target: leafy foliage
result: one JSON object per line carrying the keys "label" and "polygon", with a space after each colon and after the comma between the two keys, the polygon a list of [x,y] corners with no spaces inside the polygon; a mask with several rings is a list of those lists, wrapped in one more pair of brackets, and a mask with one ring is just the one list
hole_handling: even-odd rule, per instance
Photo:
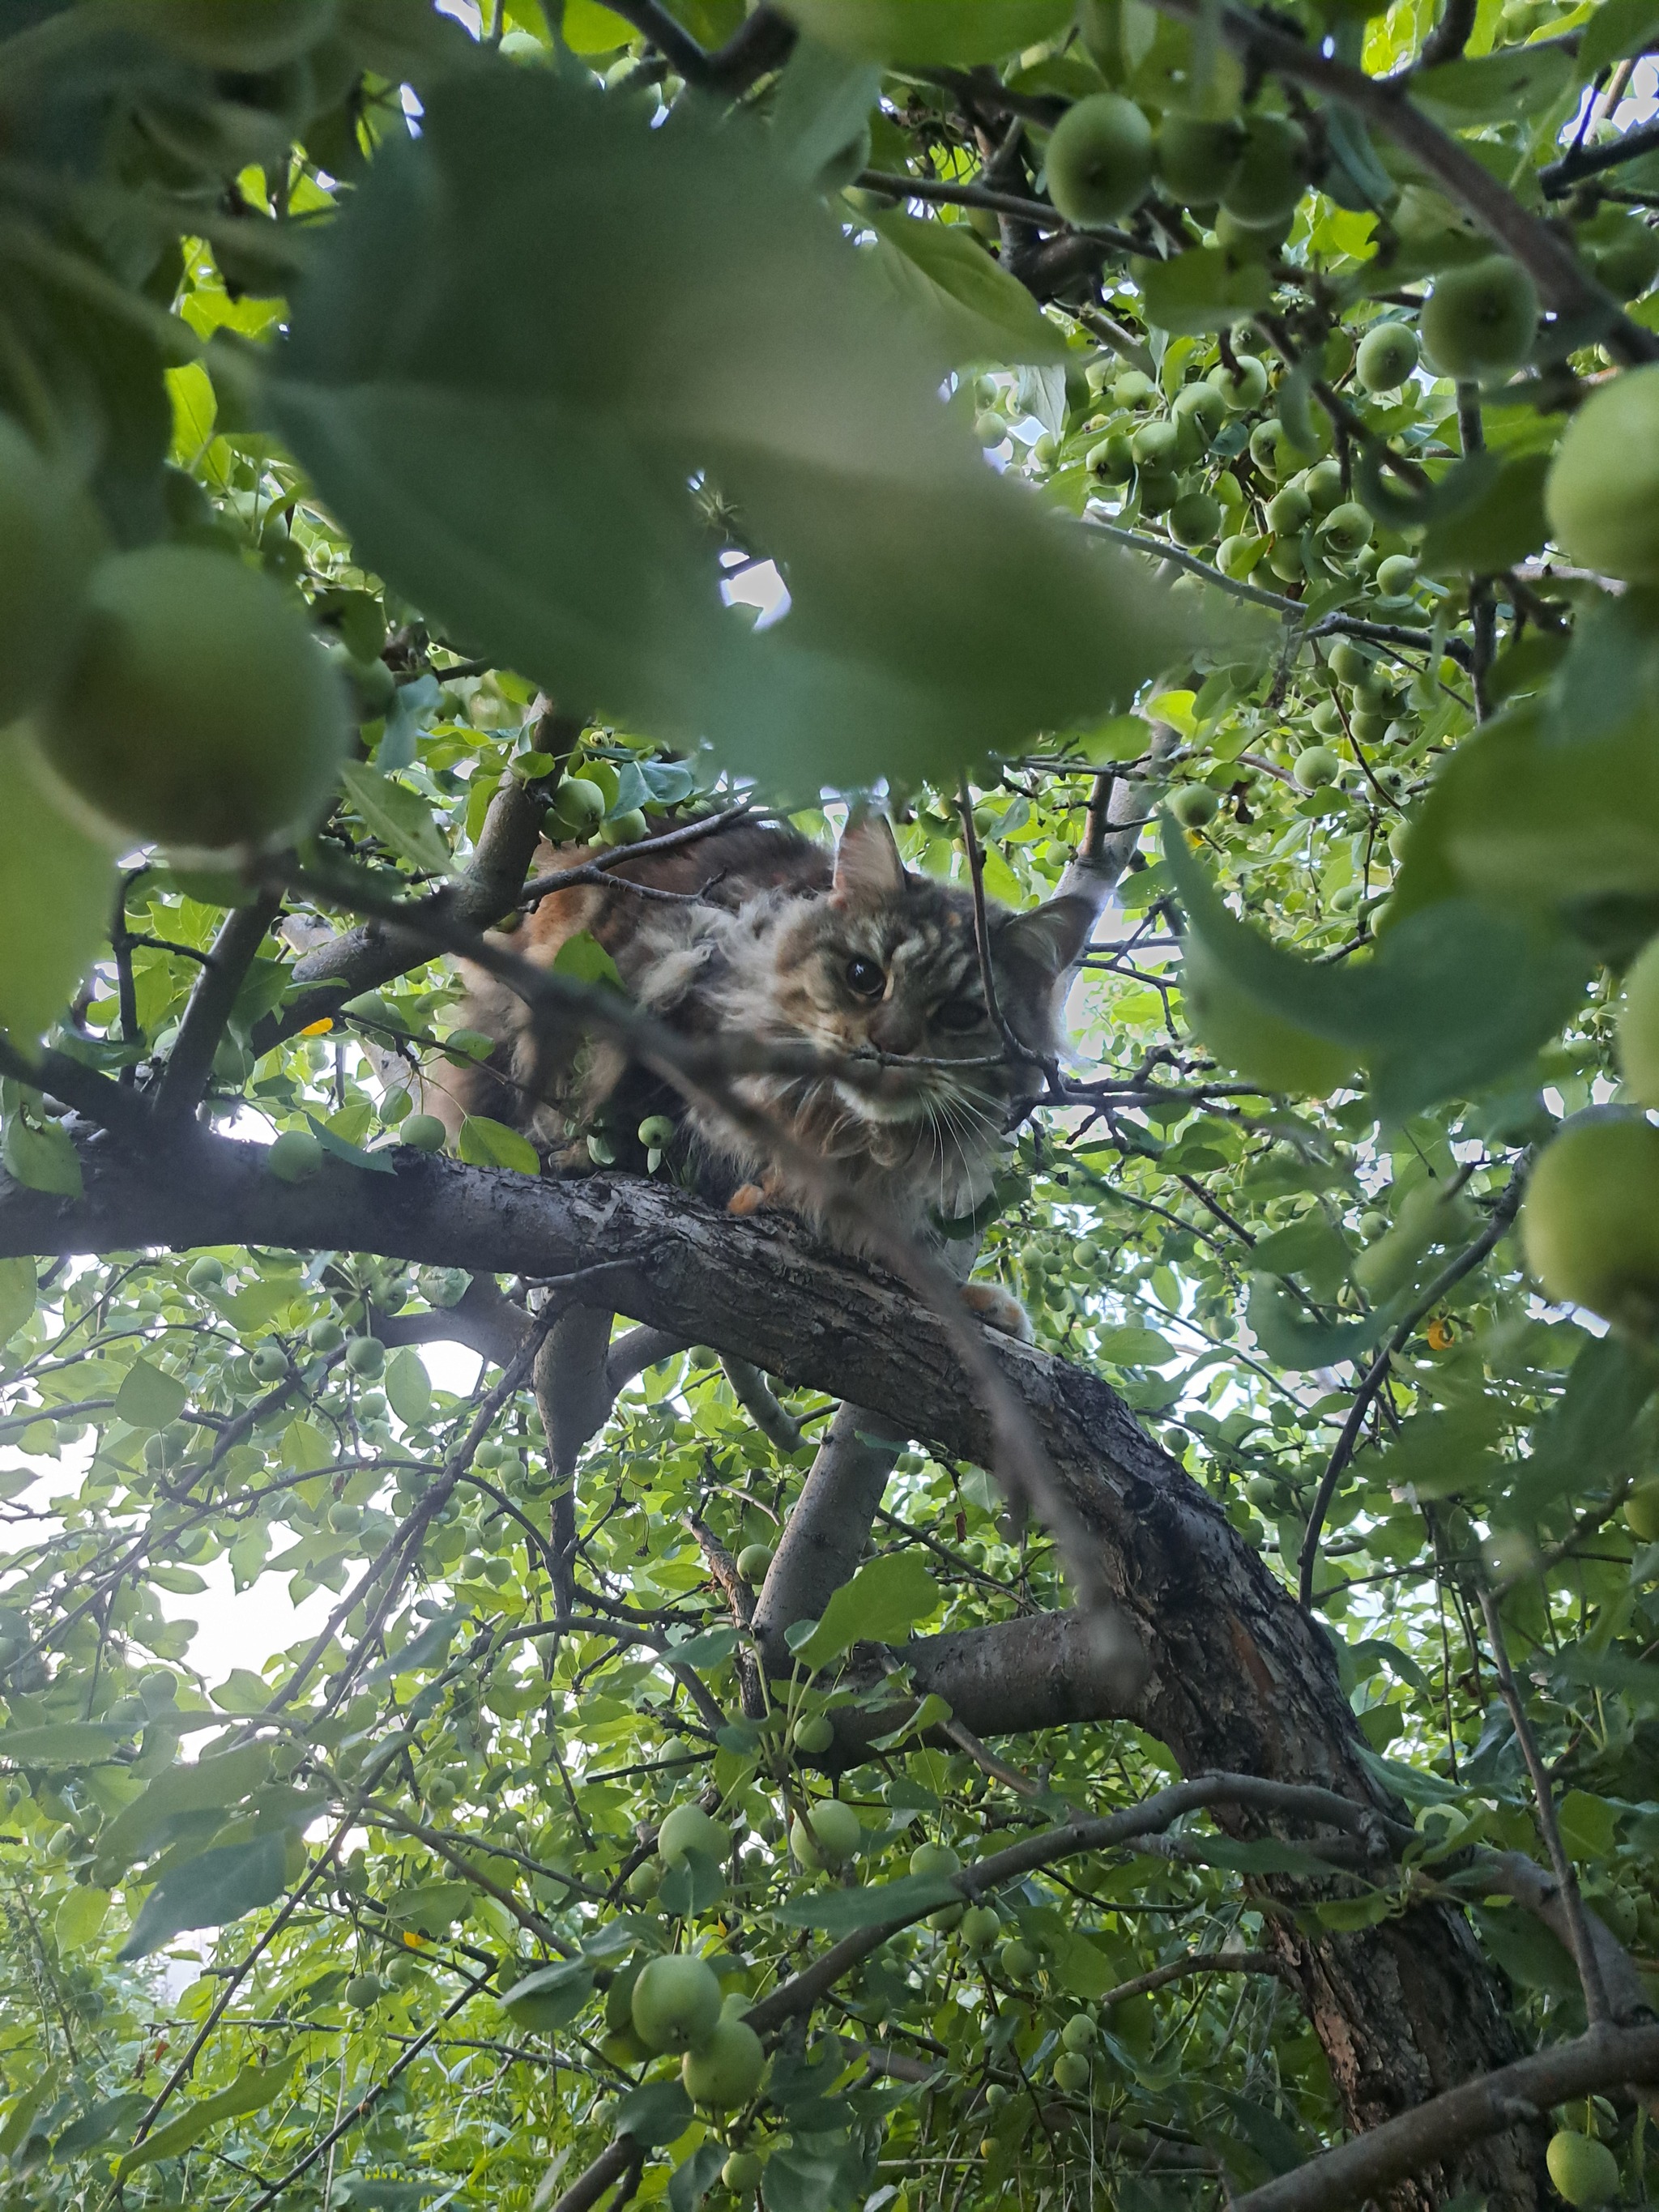
{"label": "leafy foliage", "polygon": [[[1510,0],[1408,80],[1404,136],[1331,70],[1413,70],[1432,10],[1249,16],[1105,0],[792,0],[777,21],[726,0],[487,9],[488,27],[396,0],[22,0],[0,41],[0,407],[85,499],[48,639],[1,561],[1,1208],[131,1174],[188,1182],[193,1120],[275,1140],[264,1176],[300,1194],[326,1163],[385,1190],[447,1072],[480,1057],[439,938],[331,965],[351,922],[443,889],[442,915],[501,919],[490,841],[515,796],[563,836],[626,842],[754,799],[823,836],[841,799],[884,785],[908,863],[1029,904],[1056,886],[1116,775],[1149,808],[1075,999],[1081,1060],[1010,1148],[979,1263],[1024,1299],[1041,1348],[1109,1381],[1247,1548],[1323,1623],[1371,1778],[1404,1815],[1395,1861],[1339,1879],[1304,1840],[1182,1812],[1168,1851],[1066,1847],[1072,1811],[1134,1806],[1169,1778],[1168,1748],[1129,1723],[1082,1720],[983,1746],[937,1697],[896,1709],[907,1643],[1063,1608],[1054,1537],[932,1437],[901,1453],[863,1563],[766,1672],[730,1562],[777,1541],[833,1407],[693,1346],[656,1350],[580,1460],[573,1612],[549,1540],[567,1496],[528,1370],[430,1351],[526,1326],[542,1284],[307,1244],[0,1259],[1,2157],[9,2204],[544,2207],[615,2142],[619,2179],[678,2212],[759,2189],[767,2212],[878,2212],[1091,2185],[1137,2212],[1210,2203],[1310,2157],[1346,2121],[1315,2027],[1261,1953],[1396,1922],[1431,1888],[1466,1905],[1498,2000],[1540,2048],[1585,2024],[1572,1957],[1469,1853],[1550,1851],[1481,1601],[1497,1604],[1589,1905],[1644,1968],[1658,1948],[1658,1431],[1659,1194],[1621,1202],[1638,1291],[1596,1313],[1546,1305],[1509,1231],[1534,1154],[1572,1115],[1659,1105],[1620,1091],[1620,978],[1659,923],[1652,586],[1549,557],[1561,434],[1590,386],[1655,356],[1654,155],[1591,167],[1656,15],[1645,0]],[[166,541],[263,571],[306,617],[352,700],[356,755],[295,852],[115,844],[43,769],[37,736],[88,629],[77,564]],[[704,1956],[732,2009],[765,2004],[835,1941],[866,1945],[811,2004],[771,2021],[761,2094],[718,2121],[634,2035],[633,1982],[665,1952]],[[1461,157],[1511,210],[1546,310],[1515,362],[1457,381],[1411,362],[1425,300],[1490,251]],[[1066,106],[1110,91],[1153,121],[1160,180],[1117,227],[1067,227],[1043,197],[1046,138]],[[543,1164],[525,1136],[475,1115],[453,1149],[510,1198]],[[1640,2120],[1582,2100],[1563,2118],[1607,2137],[1633,2191],[1651,2185]],[[601,1026],[618,980],[605,949],[578,936],[556,979]],[[857,1812],[842,1870],[812,1873],[787,1837],[831,1803]],[[1216,126],[1214,198],[1179,189],[1170,120]],[[719,1826],[713,1848],[656,1852],[664,1816],[696,1800]],[[203,1670],[197,1618],[248,1622],[236,1664]],[[981,1881],[975,1863],[1052,1829],[1053,1854]],[[836,1721],[886,1731],[842,1767]]]}

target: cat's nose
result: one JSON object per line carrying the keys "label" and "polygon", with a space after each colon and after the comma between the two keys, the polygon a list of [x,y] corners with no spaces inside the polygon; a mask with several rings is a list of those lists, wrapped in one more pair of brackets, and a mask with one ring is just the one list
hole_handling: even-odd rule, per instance
{"label": "cat's nose", "polygon": [[867,1033],[870,1042],[880,1052],[900,1054],[914,1053],[921,1037],[921,1021],[917,1011],[888,1000],[876,1010],[869,1023]]}

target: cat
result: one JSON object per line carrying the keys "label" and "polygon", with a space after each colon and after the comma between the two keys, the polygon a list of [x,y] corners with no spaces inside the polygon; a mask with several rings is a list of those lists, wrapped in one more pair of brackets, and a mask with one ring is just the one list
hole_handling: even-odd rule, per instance
{"label": "cat", "polygon": [[[734,1076],[732,1088],[834,1172],[828,1193],[711,1109],[677,1099],[608,1042],[551,1051],[532,1033],[524,1002],[488,972],[463,962],[470,992],[464,1021],[497,1042],[487,1063],[436,1080],[449,1087],[433,1103],[453,1131],[464,1114],[483,1114],[524,1130],[562,1165],[589,1165],[586,1133],[599,1127],[619,1166],[636,1165],[641,1119],[667,1111],[678,1125],[673,1153],[697,1188],[740,1214],[772,1204],[793,1212],[829,1243],[854,1255],[869,1250],[871,1213],[965,1273],[977,1242],[958,1227],[988,1196],[1006,1133],[1039,1096],[1056,1049],[1064,989],[1097,918],[1099,898],[1069,888],[1026,914],[985,902],[995,1008],[1020,1050],[1009,1048],[986,1004],[971,892],[906,870],[887,819],[856,812],[832,854],[795,831],[743,820],[675,848],[617,862],[606,884],[556,890],[496,940],[544,967],[582,931],[605,947],[635,1002],[683,1033],[811,1045],[828,1056],[871,1056],[869,1078],[760,1073]],[[998,1284],[975,1283],[963,1295],[988,1324],[1029,1339],[1024,1310]],[[542,845],[538,875],[612,854]],[[682,895],[672,902],[639,896],[629,882]]]}

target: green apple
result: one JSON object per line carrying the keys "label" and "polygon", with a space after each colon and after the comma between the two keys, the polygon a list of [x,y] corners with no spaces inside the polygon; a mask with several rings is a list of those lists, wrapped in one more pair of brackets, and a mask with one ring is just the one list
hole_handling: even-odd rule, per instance
{"label": "green apple", "polygon": [[758,2188],[764,2172],[764,2162],[754,2151],[735,2150],[729,2154],[721,2168],[721,2180],[727,2190],[736,2196],[750,2195]]}
{"label": "green apple", "polygon": [[1390,319],[1374,324],[1362,337],[1356,355],[1355,368],[1358,379],[1366,392],[1375,394],[1396,390],[1416,368],[1419,356],[1419,346],[1415,332],[1404,322]]}
{"label": "green apple", "polygon": [[1304,473],[1300,481],[1309,497],[1315,513],[1327,515],[1343,501],[1344,492],[1340,464],[1334,459],[1326,459],[1315,464]]}
{"label": "green apple", "polygon": [[1598,572],[1636,582],[1659,583],[1659,364],[1625,372],[1595,390],[1572,417],[1547,479],[1544,501],[1553,537],[1571,561]]}
{"label": "green apple", "polygon": [[423,1152],[437,1152],[444,1148],[447,1134],[445,1124],[436,1116],[424,1112],[408,1115],[399,1126],[398,1133],[400,1143]]}
{"label": "green apple", "polygon": [[1532,349],[1540,307],[1532,277],[1519,264],[1506,256],[1495,254],[1440,272],[1421,314],[1421,337],[1431,361],[1443,373],[1462,380],[1509,374],[1522,365]]}
{"label": "green apple", "polygon": [[854,1808],[839,1799],[825,1798],[810,1806],[811,1827],[799,1815],[791,1823],[790,1846],[798,1862],[810,1871],[837,1870],[854,1859],[862,1845],[863,1830]]}
{"label": "green apple", "polygon": [[639,1972],[629,1997],[629,2013],[635,2033],[651,2051],[686,2051],[704,2045],[714,2034],[722,2017],[722,1996],[718,1979],[704,1959],[688,1954],[673,1954],[652,1959]]}
{"label": "green apple", "polygon": [[1552,2182],[1566,2203],[1576,2208],[1595,2208],[1607,2203],[1620,2191],[1620,2170],[1613,2153],[1596,2138],[1567,2128],[1554,2133],[1547,2148],[1547,2165]]}
{"label": "green apple", "polygon": [[1161,471],[1171,469],[1178,463],[1180,434],[1178,426],[1170,419],[1160,419],[1144,424],[1135,430],[1130,440],[1130,451],[1137,468]]}
{"label": "green apple", "polygon": [[1131,441],[1121,433],[1115,433],[1099,441],[1086,452],[1085,466],[1091,476],[1108,483],[1122,483],[1134,472]]}
{"label": "green apple", "polygon": [[1246,135],[1236,119],[1216,120],[1174,112],[1164,116],[1158,130],[1155,151],[1158,172],[1170,198],[1182,206],[1201,206],[1218,202],[1243,149]]}
{"label": "green apple", "polygon": [[216,1290],[222,1286],[226,1279],[225,1265],[216,1256],[208,1254],[194,1262],[186,1273],[185,1280],[188,1288],[199,1294]]}
{"label": "green apple", "polygon": [[1625,1501],[1623,1510],[1626,1522],[1632,1535],[1644,1543],[1659,1541],[1659,1476],[1653,1476],[1638,1483]]}
{"label": "green apple", "polygon": [[1294,537],[1309,521],[1312,511],[1311,501],[1306,491],[1298,486],[1291,484],[1279,490],[1267,504],[1264,515],[1268,527],[1278,537]]}
{"label": "green apple", "polygon": [[1659,1321],[1659,1129],[1637,1115],[1614,1115],[1578,1119],[1549,1142],[1535,1164],[1520,1215],[1522,1244],[1528,1268],[1553,1302],[1583,1305],[1617,1325],[1646,1335]]}
{"label": "green apple", "polygon": [[40,750],[61,782],[118,832],[183,848],[216,850],[264,842],[309,826],[331,790],[348,750],[348,722],[343,690],[297,607],[270,578],[228,555],[187,546],[160,545],[109,557],[94,571],[87,588],[87,621],[74,664],[40,725]]}
{"label": "green apple", "polygon": [[1369,511],[1358,502],[1351,501],[1336,506],[1327,514],[1319,527],[1321,538],[1328,548],[1341,557],[1349,557],[1359,551],[1370,542],[1375,526]]}
{"label": "green apple", "polygon": [[557,786],[543,822],[548,835],[556,839],[585,836],[595,830],[604,817],[607,803],[604,790],[596,781],[579,775],[565,775]]}
{"label": "green apple", "polygon": [[1244,118],[1243,145],[1221,198],[1222,210],[1233,222],[1252,230],[1270,230],[1285,222],[1295,211],[1307,181],[1308,143],[1305,131],[1290,118],[1260,112]]}
{"label": "green apple", "polygon": [[1201,546],[1213,542],[1218,537],[1224,516],[1219,501],[1208,493],[1200,489],[1182,493],[1169,509],[1169,527],[1176,542],[1185,547]]}
{"label": "green apple", "polygon": [[270,1173],[285,1182],[296,1183],[319,1172],[327,1157],[324,1147],[315,1135],[307,1131],[289,1131],[280,1133],[264,1154],[264,1164]]}
{"label": "green apple", "polygon": [[1133,410],[1146,405],[1156,398],[1158,387],[1152,378],[1139,369],[1128,369],[1119,374],[1113,384],[1112,397],[1114,405],[1121,410]]}
{"label": "green apple", "polygon": [[1186,422],[1206,447],[1219,429],[1227,411],[1225,398],[1210,381],[1201,380],[1185,386],[1171,401],[1171,417],[1179,422]]}
{"label": "green apple", "polygon": [[923,1842],[911,1853],[908,1871],[914,1875],[934,1875],[949,1878],[959,1870],[961,1863],[958,1854],[948,1845],[936,1842]]}
{"label": "green apple", "polygon": [[359,1335],[351,1340],[346,1349],[345,1365],[353,1375],[362,1380],[372,1381],[379,1377],[385,1367],[385,1348],[380,1340],[371,1335]]}
{"label": "green apple", "polygon": [[826,1752],[834,1741],[834,1724],[826,1714],[806,1715],[795,1723],[790,1735],[794,1749],[810,1757]]}
{"label": "green apple", "polygon": [[1151,184],[1153,163],[1152,130],[1146,118],[1136,103],[1113,92],[1091,94],[1073,104],[1056,125],[1049,141],[1045,163],[1048,190],[1055,208],[1068,222],[1084,226],[1109,222],[1137,206]]}
{"label": "green apple", "polygon": [[1209,372],[1209,381],[1220,391],[1229,408],[1237,412],[1249,412],[1266,397],[1269,380],[1266,366],[1259,358],[1247,355],[1234,355],[1234,368],[1231,370],[1222,362]]}
{"label": "green apple", "polygon": [[1306,747],[1297,757],[1292,766],[1294,781],[1304,791],[1310,792],[1330,786],[1339,779],[1341,764],[1336,755],[1325,745]]}
{"label": "green apple", "polygon": [[728,2014],[719,2017],[708,2038],[686,2051],[681,2067],[682,2083],[695,2105],[714,2111],[729,2110],[747,2103],[758,2091],[765,2069],[765,2052],[758,2035],[741,2017]]}
{"label": "green apple", "polygon": [[1259,550],[1264,541],[1251,534],[1240,532],[1229,535],[1222,539],[1216,553],[1216,564],[1223,574],[1237,581],[1247,579],[1256,564]]}
{"label": "green apple", "polygon": [[0,415],[0,670],[4,670],[6,717],[26,712],[40,702],[64,672],[81,629],[86,584],[97,552],[97,532],[79,488],[63,470],[46,459],[10,417]]}
{"label": "green apple", "polygon": [[981,445],[988,450],[1000,446],[1008,437],[1009,427],[1005,416],[993,409],[981,409],[975,413],[974,419],[974,432]]}
{"label": "green apple", "polygon": [[690,1850],[718,1861],[727,1857],[732,1849],[732,1832],[694,1801],[676,1807],[665,1815],[659,1829],[656,1849],[664,1863],[672,1867],[683,1865]]}
{"label": "green apple", "polygon": [[1416,561],[1411,555],[1397,554],[1386,556],[1380,563],[1376,572],[1376,580],[1379,592],[1385,597],[1400,597],[1411,591],[1418,581],[1419,570]]}
{"label": "green apple", "polygon": [[1171,811],[1182,826],[1191,830],[1200,830],[1214,818],[1218,810],[1219,801],[1217,794],[1208,785],[1188,784],[1181,787],[1172,794],[1169,802]]}
{"label": "green apple", "polygon": [[1002,1925],[1000,1917],[992,1906],[979,1905],[969,1907],[958,1926],[958,1936],[966,1949],[975,1954],[984,1952],[998,1939]]}
{"label": "green apple", "polygon": [[1009,1979],[1016,1982],[1028,1979],[1036,1974],[1040,1965],[1039,1955],[1034,1947],[1017,1936],[1005,1943],[999,1955],[1001,1970]]}
{"label": "green apple", "polygon": [[1077,2051],[1062,2050],[1053,2063],[1053,2078],[1057,2087],[1066,2094],[1081,2094],[1088,2086],[1091,2070],[1088,2057]]}
{"label": "green apple", "polygon": [[1069,2018],[1061,2032],[1061,2045],[1068,2051],[1087,2054],[1094,2049],[1097,2039],[1097,2031],[1095,2021],[1086,2013],[1079,2013]]}
{"label": "green apple", "polygon": [[639,842],[649,834],[649,826],[643,811],[638,808],[626,811],[601,823],[598,832],[599,842],[612,847]]}
{"label": "green apple", "polygon": [[772,1547],[763,1543],[757,1542],[744,1546],[738,1553],[735,1563],[738,1571],[751,1585],[758,1587],[769,1570],[775,1555]]}
{"label": "green apple", "polygon": [[343,1994],[348,2003],[358,2010],[367,2010],[378,2002],[384,1992],[385,1985],[379,1976],[373,1973],[361,1973],[351,1976],[344,1984]]}

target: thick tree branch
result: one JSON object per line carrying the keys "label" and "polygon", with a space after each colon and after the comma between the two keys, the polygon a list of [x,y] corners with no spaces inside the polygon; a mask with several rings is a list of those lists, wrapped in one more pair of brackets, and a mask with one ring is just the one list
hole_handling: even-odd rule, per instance
{"label": "thick tree branch", "polygon": [[155,1120],[163,1126],[187,1119],[200,1103],[210,1078],[215,1055],[223,1037],[236,996],[281,905],[279,896],[262,891],[247,905],[233,908],[221,926],[209,961],[198,975],[155,1103]]}
{"label": "thick tree branch", "polygon": [[1454,2088],[1234,2200],[1231,2212],[1348,2212],[1406,2177],[1445,2164],[1478,2141],[1535,2121],[1548,2107],[1628,2083],[1659,2083],[1659,2025],[1626,2030],[1609,2030],[1555,2046]]}
{"label": "thick tree branch", "polygon": [[890,1433],[893,1425],[883,1416],[848,1401],[842,1403],[815,1456],[802,1492],[785,1525],[756,1607],[755,1632],[769,1672],[787,1674],[793,1662],[785,1638],[787,1630],[800,1620],[820,1617],[833,1592],[849,1578],[859,1564],[896,1458],[908,1438]]}
{"label": "thick tree branch", "polygon": [[803,1438],[799,1426],[774,1395],[760,1370],[750,1362],[729,1353],[721,1355],[720,1363],[732,1390],[757,1426],[781,1453],[787,1456],[801,1448]]}

